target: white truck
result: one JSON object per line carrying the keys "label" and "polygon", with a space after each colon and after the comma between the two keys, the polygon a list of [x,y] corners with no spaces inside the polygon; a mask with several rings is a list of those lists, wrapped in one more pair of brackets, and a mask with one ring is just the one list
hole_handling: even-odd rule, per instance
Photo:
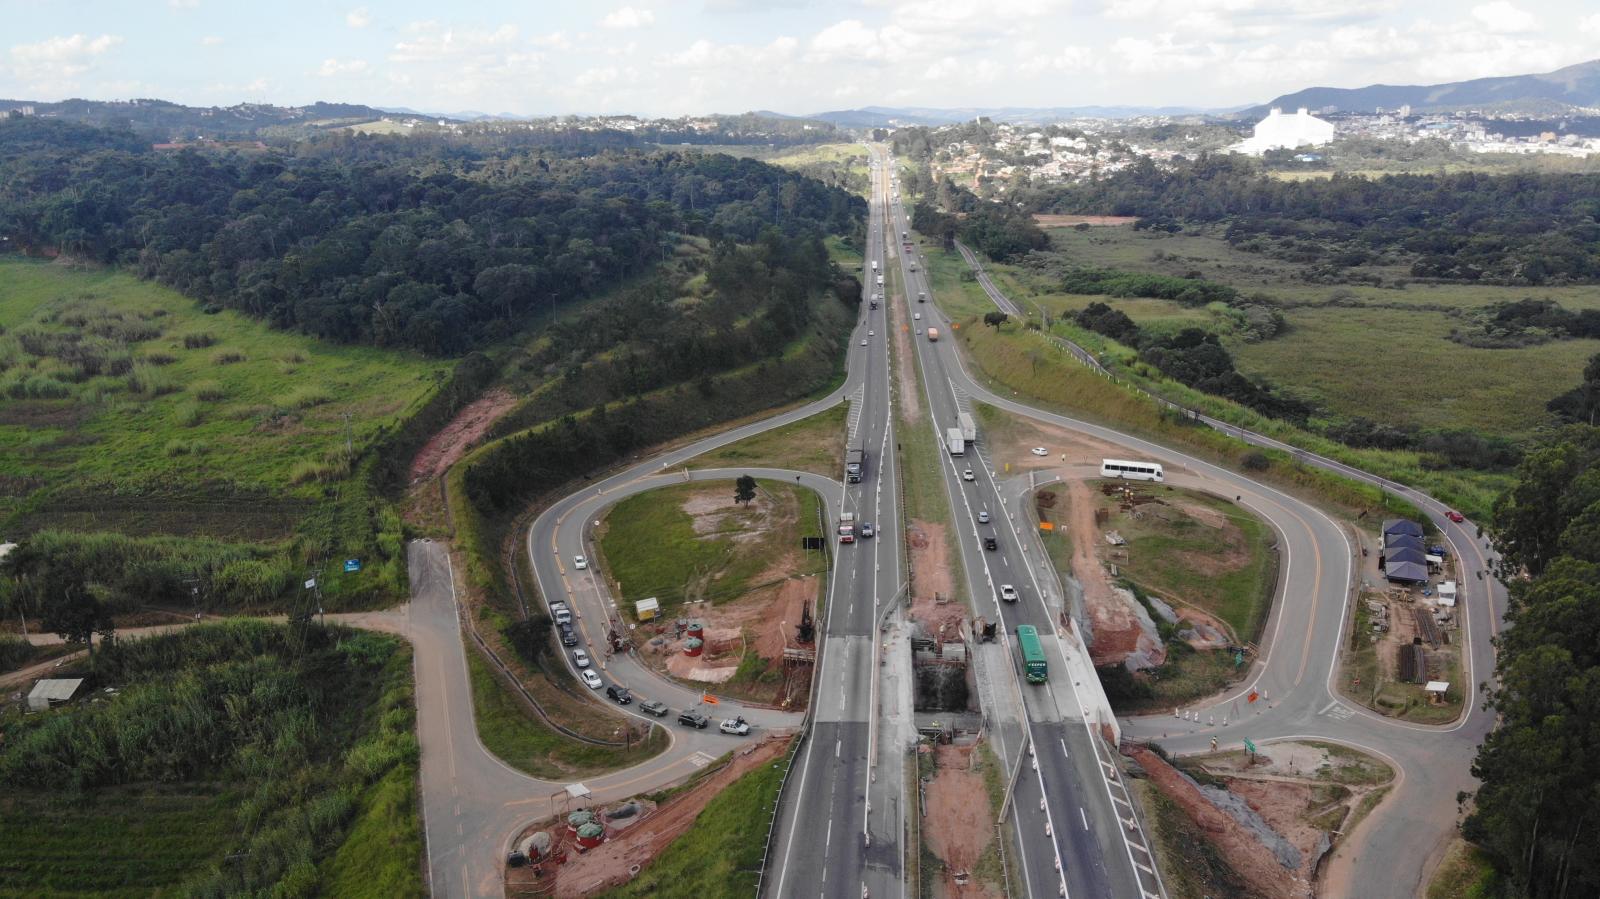
{"label": "white truck", "polygon": [[842,512],[840,515],[840,522],[838,527],[839,543],[850,544],[855,542],[854,524],[855,518],[854,513],[848,512]]}
{"label": "white truck", "polygon": [[965,455],[965,440],[959,427],[947,428],[947,442],[949,454],[954,457],[960,457]]}
{"label": "white truck", "polygon": [[881,289],[884,285],[884,276],[880,274],[876,276],[876,286]]}
{"label": "white truck", "polygon": [[970,413],[962,412],[958,414],[958,425],[964,440],[968,443],[975,443],[977,440],[977,429],[973,417]]}
{"label": "white truck", "polygon": [[871,262],[871,267],[874,272],[877,272],[879,268],[879,263],[876,259]]}

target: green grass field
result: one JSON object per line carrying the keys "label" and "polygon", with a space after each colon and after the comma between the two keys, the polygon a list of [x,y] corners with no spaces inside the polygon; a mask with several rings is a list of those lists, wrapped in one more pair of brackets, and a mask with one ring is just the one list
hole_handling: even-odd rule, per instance
{"label": "green grass field", "polygon": [[634,897],[691,896],[709,899],[744,897],[754,895],[764,847],[788,761],[787,755],[776,762],[753,769],[727,787],[707,804],[692,827],[675,840],[630,883],[600,895],[606,899],[630,899]]}
{"label": "green grass field", "polygon": [[[1301,278],[1303,266],[1230,247],[1215,230],[1159,236],[1120,227],[1089,230],[1049,229],[1054,249],[1071,264],[1177,276],[1195,273],[1248,293],[1261,292],[1280,300],[1289,328],[1273,339],[1253,343],[1231,336],[1224,339],[1243,373],[1264,378],[1316,402],[1336,417],[1358,416],[1423,428],[1468,428],[1515,437],[1525,436],[1549,420],[1543,404],[1578,383],[1586,360],[1600,350],[1600,340],[1564,340],[1518,349],[1479,349],[1449,341],[1450,330],[1470,327],[1460,314],[1496,302],[1548,297],[1573,310],[1600,308],[1600,293],[1589,287],[1528,288],[1487,285],[1409,283],[1405,288],[1312,284]],[[1013,266],[986,264],[1011,297],[1035,302],[1059,317],[1097,301],[1113,304],[1142,326],[1164,329],[1193,325],[1224,331],[1215,312],[1167,301],[1066,295],[1039,273]],[[1388,282],[1409,277],[1403,266],[1375,266]],[[1338,295],[1340,306],[1325,305]]]}
{"label": "green grass field", "polygon": [[798,552],[801,535],[819,535],[819,498],[812,492],[787,483],[758,479],[756,499],[747,505],[734,503],[734,480],[687,483],[644,492],[624,499],[607,512],[595,535],[604,572],[619,588],[623,608],[631,610],[631,600],[654,596],[661,600],[664,617],[671,617],[670,609],[689,599],[710,599],[714,604],[736,600],[788,554],[799,557],[796,565],[784,571],[785,576],[822,573],[827,566],[819,554]]}
{"label": "green grass field", "polygon": [[1427,887],[1426,899],[1498,899],[1505,894],[1502,881],[1485,852],[1457,838],[1451,843]]}
{"label": "green grass field", "polygon": [[488,750],[509,765],[536,777],[557,780],[620,768],[651,758],[666,748],[668,739],[662,727],[653,728],[649,739],[630,748],[613,748],[576,741],[544,725],[493,672],[488,663],[469,645],[466,652],[473,693],[473,711],[480,739]]}
{"label": "green grass field", "polygon": [[204,790],[169,788],[127,788],[91,796],[50,797],[13,795],[0,799],[0,832],[8,835],[0,849],[0,897],[125,897],[178,894],[178,885],[224,853],[238,838],[233,810],[239,798],[222,789]]}
{"label": "green grass field", "polygon": [[846,401],[823,412],[779,428],[760,433],[693,458],[685,464],[688,469],[736,467],[742,465],[783,468],[814,473],[837,480],[843,478],[843,458],[850,403]]}
{"label": "green grass field", "polygon": [[1137,505],[1132,512],[1120,512],[1116,500],[1095,494],[1098,505],[1109,513],[1103,530],[1117,530],[1128,540],[1127,558],[1117,561],[1124,575],[1146,589],[1180,599],[1221,618],[1245,641],[1255,641],[1269,609],[1276,565],[1272,531],[1259,519],[1232,503],[1201,492],[1167,487],[1152,492],[1163,504]]}
{"label": "green grass field", "polygon": [[[129,274],[0,256],[0,484],[0,522],[20,510],[27,523],[17,531],[55,524],[81,528],[87,514],[106,529],[126,515],[138,531],[206,532],[213,517],[219,536],[271,539],[285,536],[328,481],[342,478],[349,468],[346,440],[358,454],[385,429],[391,429],[423,401],[450,366],[406,353],[331,344],[269,327],[229,310],[207,315],[190,299]],[[255,522],[242,534],[239,519]]]}

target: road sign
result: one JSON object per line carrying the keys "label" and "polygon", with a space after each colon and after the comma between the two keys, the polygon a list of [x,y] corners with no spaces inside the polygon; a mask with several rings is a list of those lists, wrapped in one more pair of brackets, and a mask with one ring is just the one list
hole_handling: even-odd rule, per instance
{"label": "road sign", "polygon": [[344,572],[358,572],[361,570],[362,564],[360,560],[356,558],[348,559],[344,562]]}
{"label": "road sign", "polygon": [[708,693],[702,695],[701,700],[704,703],[714,705],[719,704],[719,700],[715,697]]}
{"label": "road sign", "polygon": [[1249,752],[1253,753],[1257,752],[1257,746],[1247,737],[1244,741],[1244,745]]}
{"label": "road sign", "polygon": [[305,589],[311,589],[315,588],[316,584],[315,578],[305,580],[304,585]]}
{"label": "road sign", "polygon": [[1249,703],[1253,703],[1258,700],[1260,695],[1258,691],[1253,690],[1247,695],[1247,700]]}

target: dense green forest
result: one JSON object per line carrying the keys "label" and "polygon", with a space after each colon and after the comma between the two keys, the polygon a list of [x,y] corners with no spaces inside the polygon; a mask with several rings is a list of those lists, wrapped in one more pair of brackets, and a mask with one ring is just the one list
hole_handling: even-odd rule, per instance
{"label": "dense green forest", "polygon": [[1574,424],[1554,434],[1531,451],[1518,468],[1518,484],[1496,504],[1497,539],[1506,572],[1526,571],[1530,578],[1512,580],[1508,626],[1497,639],[1496,679],[1487,699],[1501,719],[1479,750],[1472,772],[1483,782],[1462,832],[1493,854],[1514,895],[1535,897],[1588,896],[1600,892],[1600,835],[1591,819],[1600,796],[1600,660],[1600,428]]}
{"label": "dense green forest", "polygon": [[369,152],[244,153],[159,152],[135,146],[127,133],[22,118],[0,123],[0,236],[25,253],[64,253],[94,261],[127,265],[204,303],[234,308],[326,339],[408,347],[443,356],[462,353],[557,305],[605,291],[671,254],[678,232],[749,243],[770,227],[791,239],[848,231],[861,213],[861,200],[773,166],[714,154],[615,152],[589,156],[518,153],[477,161],[421,156],[401,138],[353,138],[343,143]]}
{"label": "dense green forest", "polygon": [[1311,266],[1308,278],[1330,281],[1364,280],[1359,269],[1364,264],[1404,262],[1414,278],[1513,285],[1552,285],[1600,281],[1600,176],[1553,174],[1488,175],[1479,173],[1391,175],[1375,178],[1336,174],[1325,180],[1289,181],[1265,177],[1250,160],[1219,154],[1164,170],[1147,160],[1104,178],[1058,186],[1029,188],[1011,199],[1033,211],[1142,216],[1157,223],[1225,223],[1231,244]]}

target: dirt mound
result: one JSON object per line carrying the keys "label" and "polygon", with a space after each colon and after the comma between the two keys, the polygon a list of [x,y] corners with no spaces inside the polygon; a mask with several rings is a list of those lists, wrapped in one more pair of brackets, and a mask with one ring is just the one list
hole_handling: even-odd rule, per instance
{"label": "dirt mound", "polygon": [[1294,899],[1312,896],[1308,885],[1283,867],[1269,849],[1242,824],[1219,809],[1203,796],[1195,784],[1150,750],[1139,747],[1131,755],[1144,769],[1153,783],[1188,815],[1237,872],[1255,888],[1267,896]]}
{"label": "dirt mound", "polygon": [[1063,481],[1067,496],[1067,520],[1073,548],[1072,571],[1082,586],[1092,639],[1090,647],[1091,659],[1096,666],[1122,663],[1134,656],[1141,663],[1160,665],[1166,655],[1153,624],[1127,591],[1115,589],[1106,570],[1096,555],[1096,548],[1103,540],[1094,518],[1095,499],[1087,484],[1077,478]]}
{"label": "dirt mound", "polygon": [[410,467],[411,480],[436,477],[460,459],[468,449],[488,431],[495,421],[516,403],[516,398],[507,391],[498,388],[489,391],[459,411],[447,425],[425,443],[414,458]]}
{"label": "dirt mound", "polygon": [[998,890],[969,876],[994,836],[993,821],[994,816],[981,772],[972,769],[973,746],[942,746],[935,747],[935,773],[927,783],[923,838],[929,849],[944,865],[943,880],[944,896],[952,897],[999,897]]}
{"label": "dirt mound", "polygon": [[908,567],[912,572],[910,617],[919,623],[931,634],[938,634],[943,627],[947,633],[957,626],[964,616],[964,607],[955,602],[955,585],[949,559],[949,547],[946,537],[946,525],[920,520],[913,520],[908,523],[907,534],[910,549]]}
{"label": "dirt mound", "polygon": [[579,854],[570,839],[562,843],[564,827],[548,820],[519,834],[519,842],[537,830],[549,831],[561,847],[555,854],[563,860],[536,868],[531,867],[507,869],[507,893],[515,896],[528,889],[558,897],[584,897],[627,882],[631,877],[629,868],[645,866],[693,824],[712,797],[752,769],[780,757],[789,744],[789,737],[770,737],[734,753],[731,763],[654,810],[644,803],[638,817],[622,822],[608,820],[606,842]]}
{"label": "dirt mound", "polygon": [[905,308],[897,298],[889,303],[890,329],[894,336],[896,356],[896,387],[902,414],[909,425],[921,421],[920,395],[915,375],[915,358],[913,352],[911,329],[907,326]]}

